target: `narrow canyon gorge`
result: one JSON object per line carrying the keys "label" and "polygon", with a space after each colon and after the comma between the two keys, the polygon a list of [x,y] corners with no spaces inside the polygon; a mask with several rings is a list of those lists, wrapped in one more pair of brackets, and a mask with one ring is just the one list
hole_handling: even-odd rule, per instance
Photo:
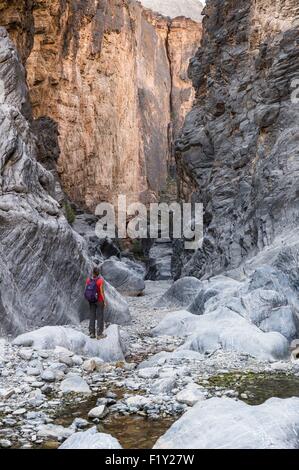
{"label": "narrow canyon gorge", "polygon": [[[195,52],[201,37],[201,24],[187,17],[169,18],[144,8],[140,3],[134,1],[112,0],[74,2],[41,0],[32,2],[18,2],[18,8],[9,2],[3,4],[1,24],[5,26],[15,41],[26,68],[30,99],[37,132],[45,141],[41,152],[43,161],[58,160],[57,169],[64,189],[70,199],[81,207],[92,211],[100,201],[114,202],[117,194],[125,194],[129,200],[149,202],[157,200],[174,165],[174,140],[178,135],[187,111],[191,108],[193,97],[192,83],[187,76],[188,62]],[[53,151],[53,143],[58,142]]]}
{"label": "narrow canyon gorge", "polygon": [[[0,0],[0,448],[45,449],[154,449],[248,449],[299,449],[299,419],[299,182],[299,6],[297,0],[115,0]],[[203,241],[197,250],[187,250],[184,236],[122,243],[117,238],[97,238],[95,207],[102,201],[115,203],[119,194],[126,195],[129,202],[203,203]],[[97,292],[94,304],[101,304],[105,330],[92,331],[92,306],[86,301],[86,285],[92,284],[91,271],[96,283],[103,277],[105,305]]]}

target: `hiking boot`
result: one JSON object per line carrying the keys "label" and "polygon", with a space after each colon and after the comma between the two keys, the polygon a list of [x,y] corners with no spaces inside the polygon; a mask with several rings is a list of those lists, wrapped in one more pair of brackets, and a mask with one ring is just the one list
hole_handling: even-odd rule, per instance
{"label": "hiking boot", "polygon": [[95,339],[96,338],[95,334],[91,334],[89,335],[91,339]]}
{"label": "hiking boot", "polygon": [[101,335],[97,335],[97,340],[105,339],[107,336],[106,334],[99,334]]}

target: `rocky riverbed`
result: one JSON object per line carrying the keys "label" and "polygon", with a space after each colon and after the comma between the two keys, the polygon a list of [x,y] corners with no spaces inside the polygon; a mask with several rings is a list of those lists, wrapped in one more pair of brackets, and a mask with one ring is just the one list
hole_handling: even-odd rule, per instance
{"label": "rocky riverbed", "polygon": [[[197,403],[212,397],[227,397],[253,404],[260,403],[272,396],[284,397],[299,396],[299,364],[290,361],[264,362],[248,355],[219,350],[207,355],[178,349],[185,339],[179,336],[152,336],[151,332],[174,308],[158,308],[156,302],[170,288],[170,281],[147,281],[144,295],[139,297],[128,297],[132,318],[132,325],[119,327],[113,326],[108,327],[108,340],[112,328],[119,328],[120,342],[126,359],[109,362],[58,346],[46,349],[14,344],[11,339],[1,340],[0,385],[0,447],[7,448],[58,447],[63,441],[78,431],[97,426],[98,430],[115,436],[123,447],[151,447],[180,416]],[[66,330],[87,333],[88,323],[84,322],[79,326],[68,326]]]}

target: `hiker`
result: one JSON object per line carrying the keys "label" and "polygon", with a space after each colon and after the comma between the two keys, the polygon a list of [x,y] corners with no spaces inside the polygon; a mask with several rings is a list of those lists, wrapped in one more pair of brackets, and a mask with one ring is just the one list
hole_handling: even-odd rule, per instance
{"label": "hiker", "polygon": [[104,308],[106,304],[104,290],[104,279],[100,275],[100,271],[98,267],[95,267],[93,270],[92,276],[87,279],[85,289],[85,298],[88,300],[90,308],[90,316],[89,331],[91,339],[96,337],[96,321],[97,323],[97,339],[101,339],[105,337],[103,334],[104,326]]}

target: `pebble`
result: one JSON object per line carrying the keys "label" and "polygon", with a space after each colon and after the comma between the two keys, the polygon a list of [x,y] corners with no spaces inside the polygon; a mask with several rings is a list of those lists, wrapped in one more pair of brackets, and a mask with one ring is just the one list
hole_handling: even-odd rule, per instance
{"label": "pebble", "polygon": [[105,417],[108,413],[108,410],[105,405],[101,405],[94,408],[89,411],[88,416],[91,419],[101,419]]}
{"label": "pebble", "polygon": [[5,439],[1,439],[0,442],[0,448],[10,448],[12,446],[12,442],[9,440]]}

